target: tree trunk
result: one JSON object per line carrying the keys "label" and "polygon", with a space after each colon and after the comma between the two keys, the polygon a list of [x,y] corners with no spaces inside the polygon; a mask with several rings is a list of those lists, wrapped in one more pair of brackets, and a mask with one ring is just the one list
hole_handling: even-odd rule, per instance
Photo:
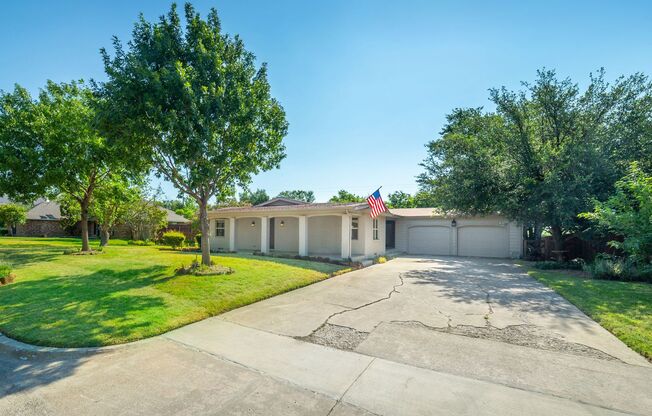
{"label": "tree trunk", "polygon": [[107,246],[110,238],[110,231],[108,227],[101,226],[101,230],[100,241],[100,246],[105,247],[103,246]]}
{"label": "tree trunk", "polygon": [[552,226],[551,231],[553,239],[553,245],[556,257],[558,261],[563,261],[563,251],[564,245],[562,232],[562,228],[558,226]]}
{"label": "tree trunk", "polygon": [[81,209],[81,231],[82,247],[82,251],[90,251],[89,239],[88,228],[88,218],[89,198],[86,198],[81,201],[80,205]]}
{"label": "tree trunk", "polygon": [[211,265],[210,251],[209,238],[209,224],[207,206],[207,201],[200,201],[199,206],[199,219],[201,231],[201,242],[202,260],[202,264],[209,266]]}

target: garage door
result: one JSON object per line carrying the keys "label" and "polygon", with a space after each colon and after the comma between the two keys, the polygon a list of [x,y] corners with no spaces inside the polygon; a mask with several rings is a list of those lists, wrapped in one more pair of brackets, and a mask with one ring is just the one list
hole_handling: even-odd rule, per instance
{"label": "garage door", "polygon": [[450,229],[447,227],[431,226],[415,226],[408,229],[408,254],[431,255],[451,255],[450,244]]}
{"label": "garage door", "polygon": [[458,255],[463,256],[489,257],[504,258],[509,257],[508,240],[508,235],[506,227],[476,226],[458,227]]}

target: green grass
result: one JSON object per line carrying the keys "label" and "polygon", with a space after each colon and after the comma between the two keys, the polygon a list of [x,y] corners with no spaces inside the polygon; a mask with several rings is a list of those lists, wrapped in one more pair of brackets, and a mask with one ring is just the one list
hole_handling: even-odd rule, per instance
{"label": "green grass", "polygon": [[79,240],[73,239],[0,237],[0,261],[7,261],[15,267],[16,283],[0,287],[0,332],[15,339],[38,345],[70,347],[111,345],[147,338],[214,315],[325,279],[332,273],[341,270],[342,266],[298,260],[240,255],[221,255],[212,257],[215,261],[234,270],[234,274],[215,276],[174,276],[174,269],[182,265],[189,265],[197,255],[193,253],[181,253],[150,246],[131,246],[122,241],[112,241],[103,254],[92,256],[62,255],[63,249],[79,247]]}
{"label": "green grass", "polygon": [[649,360],[652,360],[652,284],[629,282],[600,280],[592,279],[580,272],[566,271],[530,270],[528,273],[563,296],[597,322],[616,336],[631,348],[641,354]]}

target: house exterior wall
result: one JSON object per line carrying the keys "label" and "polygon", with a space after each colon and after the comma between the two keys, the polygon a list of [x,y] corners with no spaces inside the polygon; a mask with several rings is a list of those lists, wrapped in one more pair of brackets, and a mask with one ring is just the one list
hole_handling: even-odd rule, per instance
{"label": "house exterior wall", "polygon": [[230,228],[230,222],[228,218],[220,219],[218,220],[223,220],[225,224],[225,232],[224,236],[218,237],[216,231],[217,219],[210,220],[209,227],[210,232],[209,235],[209,239],[210,247],[211,251],[229,251],[229,238],[232,231]]}
{"label": "house exterior wall", "polygon": [[[256,218],[253,217],[249,218],[238,218],[235,222],[235,246],[236,250],[255,251],[260,250],[261,236],[261,218]],[[254,226],[250,226],[253,220]]]}
{"label": "house exterior wall", "polygon": [[366,239],[365,226],[368,215],[361,214],[359,215],[353,215],[352,218],[358,218],[358,240],[351,240],[351,248],[352,256],[357,256],[364,255],[365,251]]}
{"label": "house exterior wall", "polygon": [[[290,217],[274,217],[274,251],[283,252],[298,252],[299,246],[299,222],[298,218]],[[283,222],[284,226],[281,226],[281,222]]]}
{"label": "house exterior wall", "polygon": [[309,217],[307,230],[308,238],[308,255],[329,254],[341,253],[341,216],[317,216],[315,217]]}
{"label": "house exterior wall", "polygon": [[368,214],[364,216],[365,242],[365,246],[364,257],[376,257],[385,254],[386,250],[386,241],[385,232],[386,218],[382,216],[377,217],[378,223],[378,240],[373,240],[373,220]]}
{"label": "house exterior wall", "polygon": [[400,218],[396,219],[396,249],[401,251],[408,252],[409,248],[408,239],[410,227],[427,226],[438,226],[450,229],[449,238],[450,250],[449,255],[460,255],[458,238],[461,230],[469,230],[475,227],[487,227],[504,228],[507,247],[506,248],[506,255],[513,258],[519,258],[522,254],[522,227],[516,223],[510,222],[503,217],[497,216],[486,216],[488,217],[464,218],[456,218],[457,227],[451,227],[452,218],[416,218],[412,219],[408,218]]}
{"label": "house exterior wall", "polygon": [[16,236],[41,237],[58,237],[69,236],[70,234],[60,226],[59,221],[41,220],[28,220],[23,224],[16,225]]}

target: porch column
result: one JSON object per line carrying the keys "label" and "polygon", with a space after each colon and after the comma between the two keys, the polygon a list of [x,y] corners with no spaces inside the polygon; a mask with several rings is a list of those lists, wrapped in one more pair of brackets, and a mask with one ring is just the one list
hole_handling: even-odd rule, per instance
{"label": "porch column", "polygon": [[229,236],[229,251],[236,251],[235,246],[235,233],[236,223],[235,218],[229,218],[229,224],[228,228]]}
{"label": "porch column", "polygon": [[351,214],[342,214],[341,219],[341,256],[344,260],[351,257]]}
{"label": "porch column", "polygon": [[307,233],[308,221],[307,223],[308,218],[305,216],[299,216],[299,256],[308,256],[308,242]]}
{"label": "porch column", "polygon": [[269,223],[269,217],[261,217],[261,236],[260,251],[263,253],[268,253],[269,251],[269,235],[268,231]]}

